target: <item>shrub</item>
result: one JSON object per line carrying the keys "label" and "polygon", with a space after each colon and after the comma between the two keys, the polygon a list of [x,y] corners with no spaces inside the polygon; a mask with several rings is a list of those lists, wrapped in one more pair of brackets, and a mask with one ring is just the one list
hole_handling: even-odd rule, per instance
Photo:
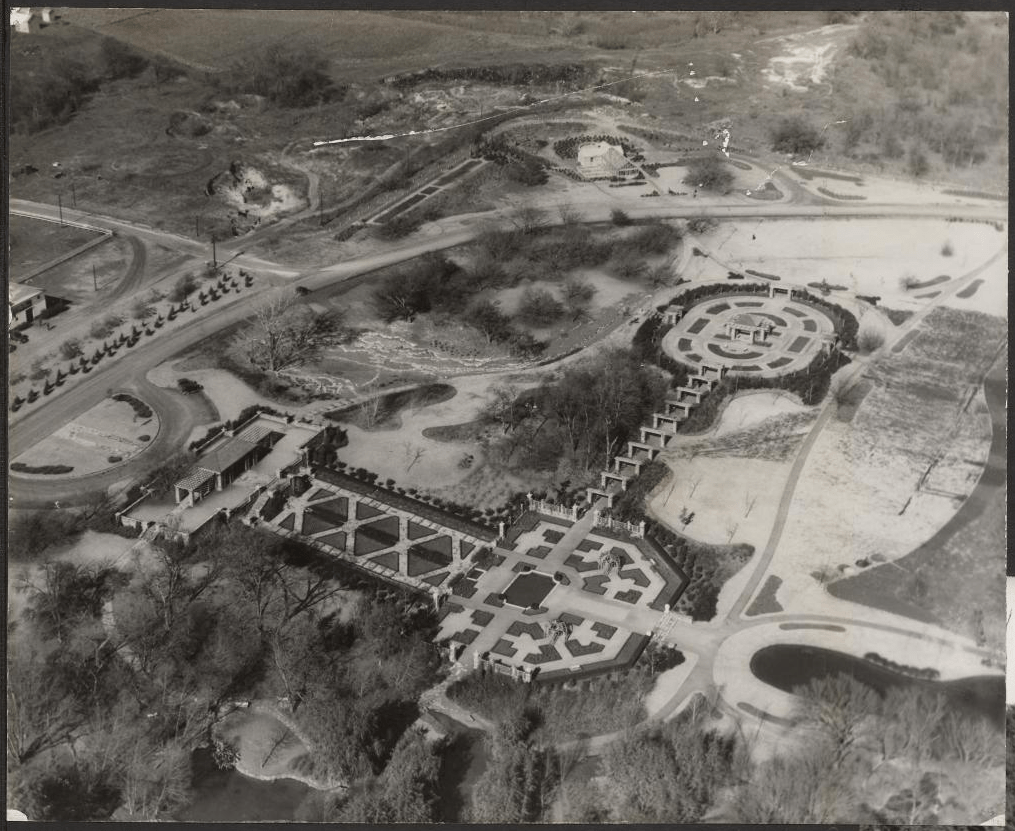
{"label": "shrub", "polygon": [[616,208],[611,211],[611,221],[615,226],[622,227],[632,225],[632,219],[626,212],[618,208]]}
{"label": "shrub", "polygon": [[943,246],[941,250],[941,255],[946,257],[950,257],[954,254],[954,250],[950,242],[946,241]]}
{"label": "shrub", "polygon": [[798,155],[805,155],[821,148],[824,144],[824,139],[820,131],[800,116],[792,116],[782,120],[772,134],[772,148],[777,152]]}
{"label": "shrub", "polygon": [[136,320],[143,320],[155,314],[155,309],[151,306],[147,300],[139,298],[131,305],[131,315]]}
{"label": "shrub", "polygon": [[553,324],[564,315],[564,306],[555,296],[545,289],[533,287],[529,287],[523,292],[518,309],[518,316],[525,323],[535,326],[545,326]]}
{"label": "shrub", "polygon": [[687,227],[690,232],[696,235],[703,235],[713,230],[718,226],[718,222],[714,218],[706,216],[701,216],[692,218],[687,221]]}
{"label": "shrub", "polygon": [[865,353],[870,353],[875,351],[884,345],[885,339],[884,333],[877,329],[869,327],[860,332],[857,340],[857,344],[860,350]]}
{"label": "shrub", "polygon": [[619,278],[625,280],[632,280],[637,279],[645,275],[648,270],[648,265],[644,260],[639,258],[630,251],[614,261],[611,270],[614,275]]}
{"label": "shrub", "polygon": [[187,273],[178,280],[168,294],[168,298],[175,303],[179,303],[185,300],[198,286],[195,276],[191,273]]}
{"label": "shrub", "polygon": [[11,470],[16,472],[41,475],[54,475],[70,473],[74,470],[73,466],[63,465],[54,465],[32,466],[19,462],[15,462],[10,465]]}

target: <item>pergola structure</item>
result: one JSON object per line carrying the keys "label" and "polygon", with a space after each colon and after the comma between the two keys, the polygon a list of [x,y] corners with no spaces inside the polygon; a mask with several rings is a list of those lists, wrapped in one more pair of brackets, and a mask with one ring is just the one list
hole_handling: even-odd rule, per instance
{"label": "pergola structure", "polygon": [[766,342],[774,327],[773,322],[763,317],[744,313],[735,316],[725,323],[725,333],[732,340],[748,340],[753,344]]}

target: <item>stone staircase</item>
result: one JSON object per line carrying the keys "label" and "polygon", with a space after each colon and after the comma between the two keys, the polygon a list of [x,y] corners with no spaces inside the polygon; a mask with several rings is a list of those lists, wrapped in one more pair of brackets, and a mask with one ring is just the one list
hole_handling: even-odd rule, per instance
{"label": "stone staircase", "polygon": [[612,507],[616,495],[626,490],[629,482],[640,474],[643,466],[657,457],[677,434],[678,426],[688,418],[691,412],[725,375],[729,368],[724,365],[701,364],[694,375],[689,377],[685,386],[677,387],[664,401],[663,411],[651,414],[651,423],[640,426],[640,441],[629,440],[626,455],[618,455],[613,458],[612,466],[601,472],[600,487],[587,487],[587,499],[590,504],[600,497],[606,499],[607,507]]}

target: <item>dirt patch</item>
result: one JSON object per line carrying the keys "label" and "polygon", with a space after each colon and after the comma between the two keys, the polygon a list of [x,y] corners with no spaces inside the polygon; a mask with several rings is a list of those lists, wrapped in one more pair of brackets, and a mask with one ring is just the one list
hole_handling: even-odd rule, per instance
{"label": "dirt patch", "polygon": [[784,49],[783,53],[770,59],[768,65],[762,72],[768,83],[784,85],[795,91],[807,91],[810,86],[822,82],[830,68],[834,58],[847,38],[855,32],[856,25],[827,25],[815,30],[787,36],[779,39]]}
{"label": "dirt patch", "polygon": [[269,221],[304,207],[306,203],[304,199],[291,184],[277,181],[275,177],[250,164],[240,161],[233,161],[227,170],[217,175],[208,182],[207,192],[209,196],[218,195],[235,210],[234,222],[236,229],[242,232],[257,226],[263,221]]}

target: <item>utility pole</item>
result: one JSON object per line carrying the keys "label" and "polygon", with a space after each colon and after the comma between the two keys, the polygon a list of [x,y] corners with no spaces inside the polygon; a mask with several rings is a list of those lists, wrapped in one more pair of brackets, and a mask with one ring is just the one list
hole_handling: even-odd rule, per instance
{"label": "utility pole", "polygon": [[64,223],[62,212],[62,194],[58,193],[58,200],[59,220],[62,227]]}
{"label": "utility pole", "polygon": [[72,178],[71,183],[72,197],[73,205],[76,209],[76,192],[74,180]]}
{"label": "utility pole", "polygon": [[97,293],[97,283],[96,268],[94,264],[92,264],[93,279],[93,283],[94,289]]}
{"label": "utility pole", "polygon": [[200,215],[195,215],[195,234],[199,239],[200,235]]}
{"label": "utility pole", "polygon": [[216,238],[213,233],[211,236],[213,258],[212,263],[213,269],[217,267],[216,242]]}
{"label": "utility pole", "polygon": [[322,228],[324,225],[324,194],[323,181],[319,187],[319,223]]}

